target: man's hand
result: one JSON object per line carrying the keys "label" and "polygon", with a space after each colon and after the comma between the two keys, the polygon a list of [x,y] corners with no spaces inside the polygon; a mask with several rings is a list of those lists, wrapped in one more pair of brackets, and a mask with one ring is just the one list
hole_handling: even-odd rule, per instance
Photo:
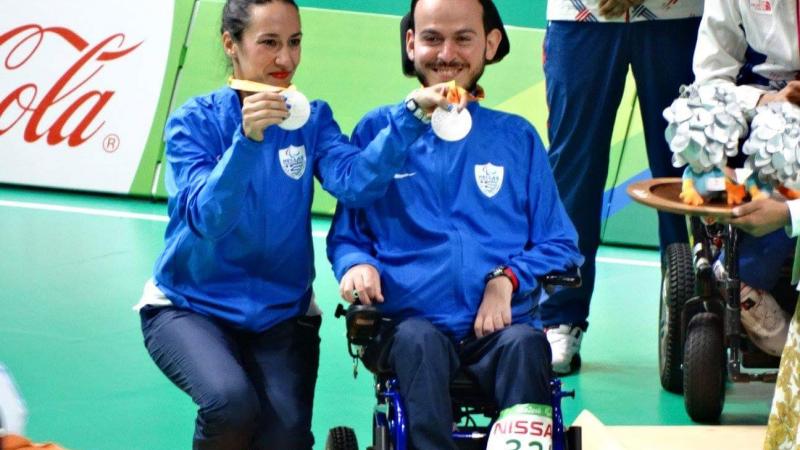
{"label": "man's hand", "polygon": [[733,218],[722,218],[719,222],[729,223],[737,227],[754,236],[759,237],[769,233],[789,224],[791,219],[788,206],[785,200],[773,197],[752,201],[744,204],[733,209]]}
{"label": "man's hand", "polygon": [[623,15],[628,9],[642,4],[645,0],[600,0],[599,7],[599,11],[600,15],[608,19],[619,17]]}
{"label": "man's hand", "polygon": [[381,285],[379,273],[375,267],[369,264],[359,264],[350,268],[343,277],[340,284],[340,294],[343,299],[349,303],[353,303],[358,300],[365,305],[370,305],[376,302],[384,302],[381,290]]}
{"label": "man's hand", "polygon": [[280,93],[270,92],[261,92],[245,97],[243,102],[242,112],[243,120],[242,124],[244,133],[249,139],[260,142],[263,140],[263,134],[265,129],[269,126],[279,124],[289,116],[289,114],[284,97]]}
{"label": "man's hand", "polygon": [[758,105],[763,105],[769,103],[781,101],[786,101],[796,105],[800,105],[800,81],[794,80],[788,83],[784,88],[776,92],[770,92],[763,94],[759,100]]}
{"label": "man's hand", "polygon": [[[410,94],[409,98],[413,99],[423,110],[430,114],[438,107],[445,109],[449,108],[450,104],[447,99],[448,91],[450,88],[450,83],[440,83],[428,87],[417,89]],[[456,106],[460,112],[467,106],[468,99],[466,95],[462,95],[459,102]]]}
{"label": "man's hand", "polygon": [[511,301],[513,290],[513,286],[510,280],[504,276],[500,276],[492,279],[487,283],[481,304],[478,311],[474,326],[475,335],[479,338],[500,330],[511,324],[512,319],[511,310]]}

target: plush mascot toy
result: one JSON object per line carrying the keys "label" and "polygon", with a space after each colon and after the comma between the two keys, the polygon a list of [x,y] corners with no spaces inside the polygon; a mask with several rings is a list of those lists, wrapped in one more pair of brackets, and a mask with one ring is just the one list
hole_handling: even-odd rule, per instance
{"label": "plush mascot toy", "polygon": [[681,96],[676,99],[670,107],[664,110],[664,117],[668,123],[665,135],[673,154],[672,161],[674,167],[688,166],[684,172],[680,198],[684,203],[699,206],[713,199],[724,198],[728,205],[735,205],[741,203],[745,196],[744,186],[737,184],[725,174],[727,158],[738,155],[739,140],[748,133],[748,124],[742,110],[736,102],[731,88],[726,85],[707,84],[699,86],[694,85],[681,87]]}
{"label": "plush mascot toy", "polygon": [[745,163],[745,169],[751,174],[746,181],[747,190],[753,200],[768,197],[776,190],[789,199],[796,199],[800,195],[797,190],[800,186],[800,108],[788,102],[774,102],[757,108],[756,113],[751,123],[751,134],[741,149],[748,157]]}

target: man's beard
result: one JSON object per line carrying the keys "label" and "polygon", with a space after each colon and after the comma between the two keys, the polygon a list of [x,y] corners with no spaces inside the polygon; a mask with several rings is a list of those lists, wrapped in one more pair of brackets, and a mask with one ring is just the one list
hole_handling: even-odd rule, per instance
{"label": "man's beard", "polygon": [[[481,78],[484,72],[486,64],[486,60],[481,67],[479,71],[470,79],[466,86],[461,86],[466,90],[471,93],[475,91],[477,87],[479,79]],[[415,74],[417,78],[422,85],[426,87],[430,86],[432,84],[425,77],[417,68],[415,64]]]}

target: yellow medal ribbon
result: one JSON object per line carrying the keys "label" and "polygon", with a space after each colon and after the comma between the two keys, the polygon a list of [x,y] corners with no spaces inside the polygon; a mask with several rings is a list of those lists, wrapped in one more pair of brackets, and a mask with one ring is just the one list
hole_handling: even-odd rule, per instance
{"label": "yellow medal ribbon", "polygon": [[267,84],[245,80],[236,79],[230,76],[227,83],[229,87],[235,90],[240,91],[256,93],[265,92],[276,92],[274,93],[282,92],[286,90],[296,90],[296,86],[291,85],[287,88],[269,85]]}

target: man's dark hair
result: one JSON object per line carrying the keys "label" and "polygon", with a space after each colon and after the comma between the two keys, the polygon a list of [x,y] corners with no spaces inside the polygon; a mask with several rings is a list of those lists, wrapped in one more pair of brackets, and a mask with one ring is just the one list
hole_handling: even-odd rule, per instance
{"label": "man's dark hair", "polygon": [[[485,33],[487,34],[494,29],[498,29],[502,33],[502,38],[495,55],[493,59],[487,61],[487,65],[501,61],[510,51],[510,42],[500,15],[492,0],[477,0],[483,8],[483,24]],[[408,30],[414,30],[414,14],[415,8],[419,0],[411,0],[409,12],[402,18],[400,27],[401,35],[401,57],[403,73],[407,76],[413,76],[416,74],[413,61],[410,60],[406,52],[406,35]]]}
{"label": "man's dark hair", "polygon": [[227,30],[235,42],[240,42],[244,31],[249,24],[251,18],[250,11],[250,6],[255,5],[260,5],[277,1],[281,1],[290,5],[299,10],[297,5],[294,0],[227,0],[223,8],[220,33],[222,34]]}

